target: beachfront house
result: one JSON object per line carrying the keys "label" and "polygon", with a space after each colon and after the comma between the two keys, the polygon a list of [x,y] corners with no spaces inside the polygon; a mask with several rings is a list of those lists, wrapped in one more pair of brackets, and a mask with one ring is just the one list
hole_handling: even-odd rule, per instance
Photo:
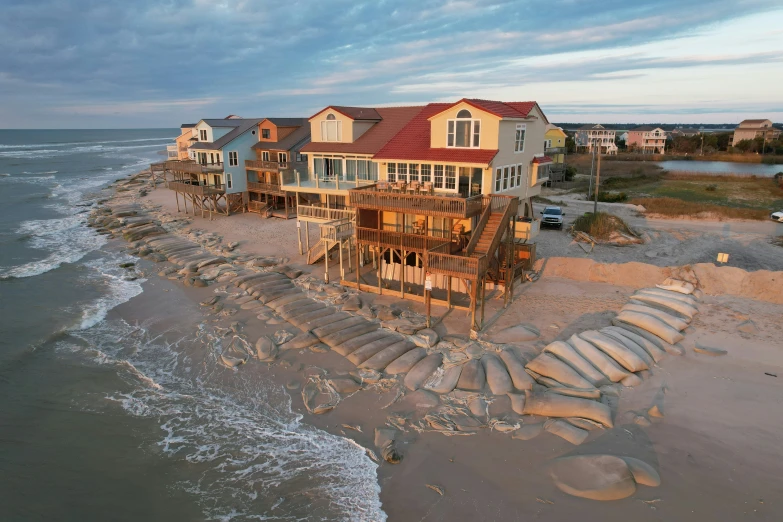
{"label": "beachfront house", "polygon": [[593,125],[584,125],[578,128],[575,135],[575,142],[578,151],[593,153],[593,148],[600,147],[597,149],[601,154],[616,155],[618,150],[615,141],[616,130],[606,129],[606,128],[599,124]]}
{"label": "beachfront house", "polygon": [[742,121],[734,131],[732,142],[732,146],[736,146],[740,142],[746,140],[753,140],[757,138],[763,138],[767,144],[778,139],[781,135],[781,131],[773,126],[772,121],[768,119],[748,119]]}
{"label": "beachfront house", "polygon": [[639,152],[643,154],[664,154],[666,139],[666,132],[660,127],[649,125],[645,125],[634,128],[628,131],[627,146],[630,151]]}
{"label": "beachfront house", "polygon": [[306,118],[267,118],[258,123],[258,142],[252,146],[255,157],[244,162],[246,172],[248,196],[247,201],[247,210],[267,216],[281,217],[287,219],[296,217],[296,208],[297,192],[285,190],[282,178],[295,179],[296,172],[306,173],[308,168],[307,155],[300,150],[310,141],[310,125]]}
{"label": "beachfront house", "polygon": [[552,164],[549,169],[549,174],[550,182],[556,182],[563,181],[565,176],[566,160],[566,141],[567,135],[562,128],[550,124],[546,126],[544,154],[552,159]]}
{"label": "beachfront house", "polygon": [[[355,234],[358,275],[343,283],[365,290],[421,300],[427,278],[437,302],[472,310],[473,326],[480,329],[487,281],[503,285],[508,295],[519,249],[526,256],[531,249],[525,244],[535,234],[532,201],[547,180],[551,159],[545,156],[545,134],[548,121],[536,102],[505,102],[463,99],[455,103],[432,103],[423,108],[372,157],[378,168],[378,182],[351,188],[349,204],[356,211]],[[373,268],[362,267],[371,260]]]}
{"label": "beachfront house", "polygon": [[[309,118],[310,132],[310,141],[300,149],[300,154],[306,155],[307,169],[294,169],[282,175],[282,190],[296,194],[297,218],[300,223],[300,246],[303,242],[308,255],[308,263],[315,263],[324,257],[325,242],[317,241],[311,248],[309,231],[310,223],[321,225],[338,220],[353,221],[355,214],[348,201],[348,191],[352,188],[375,183],[378,179],[379,166],[372,157],[420,111],[422,107],[400,107],[378,108],[338,106],[328,106]],[[341,231],[344,236],[350,235],[346,229]],[[324,228],[322,235],[329,232]]]}
{"label": "beachfront house", "polygon": [[258,140],[258,125],[263,119],[248,119],[231,116],[224,119],[205,119],[198,122],[192,129],[194,139],[188,149],[189,153],[196,161],[188,161],[166,162],[165,169],[173,174],[174,179],[167,184],[175,192],[178,208],[180,196],[187,211],[187,203],[190,203],[193,211],[199,211],[203,214],[216,212],[228,215],[232,211],[244,211],[247,188],[247,178],[245,170],[245,161],[255,157],[251,148]]}
{"label": "beachfront house", "polygon": [[196,157],[189,152],[189,148],[192,143],[197,140],[195,133],[196,124],[183,124],[180,128],[181,134],[175,138],[175,144],[167,146],[168,160],[179,161],[184,161],[191,160]]}

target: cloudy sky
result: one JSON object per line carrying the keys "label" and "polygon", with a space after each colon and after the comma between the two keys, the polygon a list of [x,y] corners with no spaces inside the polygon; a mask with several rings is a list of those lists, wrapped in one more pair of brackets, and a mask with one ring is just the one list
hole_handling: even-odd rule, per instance
{"label": "cloudy sky", "polygon": [[507,100],[537,100],[553,122],[737,122],[746,117],[767,117],[783,122],[783,4],[778,0],[547,0],[286,0],[0,0],[0,128],[172,127],[206,117],[222,117],[231,113],[247,117],[308,116],[324,105],[403,105],[471,97]]}

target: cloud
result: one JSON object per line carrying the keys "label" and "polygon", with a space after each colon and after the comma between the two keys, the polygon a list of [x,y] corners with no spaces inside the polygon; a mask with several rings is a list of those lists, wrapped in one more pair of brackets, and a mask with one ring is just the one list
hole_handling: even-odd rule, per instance
{"label": "cloud", "polygon": [[[607,0],[596,4],[568,0],[394,0],[340,0],[269,2],[246,0],[101,0],[5,0],[0,25],[0,126],[92,125],[173,126],[205,116],[200,111],[261,116],[268,113],[298,115],[309,113],[303,109],[331,104],[410,103],[474,94],[525,99],[545,93],[541,102],[600,101],[607,86],[634,86],[639,80],[656,81],[654,71],[678,71],[683,78],[691,78],[695,69],[723,66],[728,76],[748,65],[760,67],[780,63],[779,32],[783,14],[775,0],[715,0],[705,9],[703,0]],[[733,89],[720,83],[709,88],[727,93]],[[539,86],[550,81],[548,91]]]}

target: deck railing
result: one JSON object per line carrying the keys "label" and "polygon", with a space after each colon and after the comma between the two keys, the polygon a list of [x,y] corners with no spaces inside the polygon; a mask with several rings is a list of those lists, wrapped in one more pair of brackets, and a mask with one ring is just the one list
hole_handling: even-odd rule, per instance
{"label": "deck railing", "polygon": [[348,218],[344,218],[321,224],[320,229],[320,238],[333,242],[342,241],[353,236],[354,232],[354,223],[352,219]]}
{"label": "deck railing", "polygon": [[357,177],[353,179],[344,179],[340,176],[327,177],[322,175],[321,176],[305,171],[301,171],[297,168],[283,173],[282,180],[283,185],[294,187],[300,187],[335,190],[349,190],[375,184],[376,180],[361,179]]}
{"label": "deck railing", "polygon": [[268,206],[267,204],[261,201],[256,201],[252,200],[248,202],[248,211],[255,213],[261,213],[263,209],[267,208]]}
{"label": "deck railing", "polygon": [[438,217],[467,218],[480,214],[483,209],[482,203],[483,195],[478,195],[467,198],[457,196],[453,197],[442,195],[408,194],[380,191],[373,186],[349,191],[350,202],[353,207],[413,214],[429,215]]}
{"label": "deck railing", "polygon": [[257,170],[274,171],[276,172],[281,170],[285,170],[289,168],[289,164],[287,162],[285,163],[266,161],[252,160],[245,160],[245,167],[248,168]]}
{"label": "deck railing", "polygon": [[217,195],[225,193],[225,185],[197,185],[175,181],[168,181],[168,188],[177,192],[193,195],[204,196]]}
{"label": "deck railing", "polygon": [[308,220],[322,220],[328,222],[346,218],[353,220],[355,217],[355,211],[346,209],[336,209],[304,205],[297,205],[297,217]]}
{"label": "deck railing", "polygon": [[249,191],[259,192],[266,193],[281,193],[282,191],[280,185],[267,183],[253,182],[248,181],[247,186]]}
{"label": "deck railing", "polygon": [[162,162],[166,170],[177,173],[198,174],[221,172],[223,171],[223,164],[211,164],[203,165],[193,161],[183,161],[174,160],[170,161]]}
{"label": "deck railing", "polygon": [[475,257],[469,257],[458,255],[452,255],[430,251],[425,254],[427,266],[430,272],[443,274],[466,279],[476,280],[486,273],[488,266],[488,259],[486,255]]}
{"label": "deck railing", "polygon": [[440,251],[450,252],[450,242],[441,238],[431,236],[405,233],[387,230],[369,228],[357,227],[356,237],[358,242],[371,245],[388,248],[392,248],[406,251],[423,253],[431,249],[437,249]]}

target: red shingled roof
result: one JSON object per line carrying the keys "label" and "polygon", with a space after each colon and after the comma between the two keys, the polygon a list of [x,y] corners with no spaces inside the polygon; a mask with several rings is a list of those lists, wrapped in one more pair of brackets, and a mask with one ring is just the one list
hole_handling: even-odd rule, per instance
{"label": "red shingled roof", "polygon": [[532,163],[536,164],[540,164],[553,163],[553,159],[547,156],[542,156],[540,157],[535,157],[532,161]]}
{"label": "red shingled roof", "polygon": [[375,154],[380,150],[410,121],[422,110],[423,106],[412,106],[410,107],[391,107],[374,109],[382,119],[368,130],[352,143],[324,142],[310,142],[300,150],[304,153],[322,152],[320,153]]}
{"label": "red shingled roof", "polygon": [[446,103],[433,103],[428,105],[383,147],[373,158],[378,159],[387,159],[414,160],[444,162],[489,164],[499,150],[460,148],[430,148],[431,132],[431,123],[428,119],[453,105]]}

